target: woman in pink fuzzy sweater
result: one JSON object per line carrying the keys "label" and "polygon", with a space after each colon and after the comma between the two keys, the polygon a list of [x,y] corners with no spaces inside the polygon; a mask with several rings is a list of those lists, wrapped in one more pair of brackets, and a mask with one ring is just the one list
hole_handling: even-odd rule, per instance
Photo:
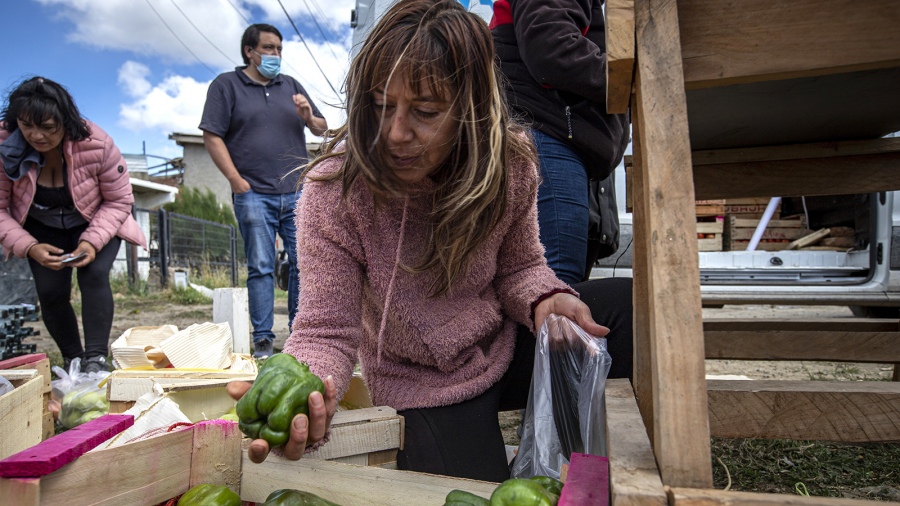
{"label": "woman in pink fuzzy sweater", "polygon": [[[370,34],[347,75],[348,121],[325,147],[325,154],[309,166],[296,214],[301,289],[298,313],[283,351],[310,365],[311,370],[325,380],[325,395],[310,395],[310,417],[297,415],[284,455],[299,459],[308,445],[323,444],[338,399],[345,393],[357,361],[375,404],[395,407],[405,418],[405,446],[398,456],[398,468],[493,481],[509,478],[497,411],[525,407],[535,346],[534,332],[551,312],[567,316],[593,335],[604,336],[610,329],[595,323],[588,306],[548,268],[538,236],[536,197],[538,178],[534,149],[524,129],[511,120],[499,86],[490,31],[480,18],[465,11],[456,0],[404,0],[394,6]],[[255,440],[249,449],[252,460],[263,461],[269,449],[264,440]],[[613,294],[625,298],[630,309],[630,292]]]}

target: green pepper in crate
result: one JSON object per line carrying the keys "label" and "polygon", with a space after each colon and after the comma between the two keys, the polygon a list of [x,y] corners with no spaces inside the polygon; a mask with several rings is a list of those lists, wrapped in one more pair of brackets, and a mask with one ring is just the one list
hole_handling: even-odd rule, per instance
{"label": "green pepper in crate", "polygon": [[539,475],[533,477],[529,479],[540,484],[549,492],[557,496],[560,496],[564,484],[560,481],[548,476],[543,476]]}
{"label": "green pepper in crate", "polygon": [[505,481],[495,489],[491,496],[490,503],[491,506],[556,506],[560,496],[551,493],[542,485],[539,482],[528,479],[514,478]]}
{"label": "green pepper in crate", "polygon": [[466,491],[458,490],[453,490],[446,495],[444,506],[490,506],[490,501],[482,497]]}
{"label": "green pepper in crate", "polygon": [[308,415],[308,397],[314,390],[324,394],[324,385],[321,379],[309,371],[308,365],[297,361],[292,355],[280,353],[272,356],[265,361],[253,385],[236,404],[236,412],[239,418],[239,428],[246,435],[254,439],[261,438],[267,441],[271,448],[283,446],[289,439],[291,422],[297,414]]}
{"label": "green pepper in crate", "polygon": [[241,506],[241,500],[239,496],[224,485],[199,484],[187,491],[177,502],[177,506]]}
{"label": "green pepper in crate", "polygon": [[283,489],[272,492],[261,506],[339,506],[312,493],[292,489]]}

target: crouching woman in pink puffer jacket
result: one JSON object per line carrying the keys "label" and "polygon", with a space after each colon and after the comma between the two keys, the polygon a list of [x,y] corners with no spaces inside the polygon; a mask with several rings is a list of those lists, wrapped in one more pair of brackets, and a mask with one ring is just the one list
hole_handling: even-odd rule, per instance
{"label": "crouching woman in pink puffer jacket", "polygon": [[[82,118],[70,94],[60,85],[48,79],[35,77],[24,81],[8,95],[0,117],[0,239],[6,259],[13,255],[28,259],[35,282],[44,323],[60,350],[67,366],[76,357],[83,358],[83,371],[92,372],[108,369],[106,359],[114,309],[109,274],[123,239],[146,248],[146,239],[131,213],[134,200],[125,160],[111,139],[103,130]],[[85,344],[82,348],[77,319],[70,301],[72,268],[77,269],[78,284],[81,291]]]}

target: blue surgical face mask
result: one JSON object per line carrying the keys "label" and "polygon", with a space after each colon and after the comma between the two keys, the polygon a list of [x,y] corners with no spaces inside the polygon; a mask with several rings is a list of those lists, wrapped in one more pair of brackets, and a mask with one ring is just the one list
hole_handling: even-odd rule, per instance
{"label": "blue surgical face mask", "polygon": [[267,79],[274,79],[279,74],[281,66],[281,59],[279,56],[271,55],[264,55],[254,51],[258,55],[260,56],[261,61],[257,68],[261,75]]}

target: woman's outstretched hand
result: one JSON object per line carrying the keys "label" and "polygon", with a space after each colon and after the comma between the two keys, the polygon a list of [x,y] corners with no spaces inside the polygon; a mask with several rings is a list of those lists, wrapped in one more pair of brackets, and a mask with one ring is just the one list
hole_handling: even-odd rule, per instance
{"label": "woman's outstretched hand", "polygon": [[577,297],[568,293],[556,293],[540,302],[535,309],[534,317],[535,321],[535,332],[539,331],[547,317],[551,314],[555,314],[566,317],[578,324],[583,330],[592,335],[598,337],[603,337],[609,332],[609,328],[598,324],[592,318],[589,307]]}
{"label": "woman's outstretched hand", "polygon": [[[337,404],[336,388],[332,377],[328,376],[323,381],[325,389],[325,396],[316,390],[310,394],[308,400],[309,417],[299,414],[293,418],[290,433],[290,438],[283,448],[284,457],[293,460],[299,460],[304,454],[306,447],[320,441],[324,438],[336,410]],[[248,455],[253,462],[260,463],[264,461],[271,450],[267,441],[260,438],[252,441],[248,450]],[[253,383],[242,381],[231,381],[227,387],[227,391],[235,400],[239,400],[251,387]]]}

